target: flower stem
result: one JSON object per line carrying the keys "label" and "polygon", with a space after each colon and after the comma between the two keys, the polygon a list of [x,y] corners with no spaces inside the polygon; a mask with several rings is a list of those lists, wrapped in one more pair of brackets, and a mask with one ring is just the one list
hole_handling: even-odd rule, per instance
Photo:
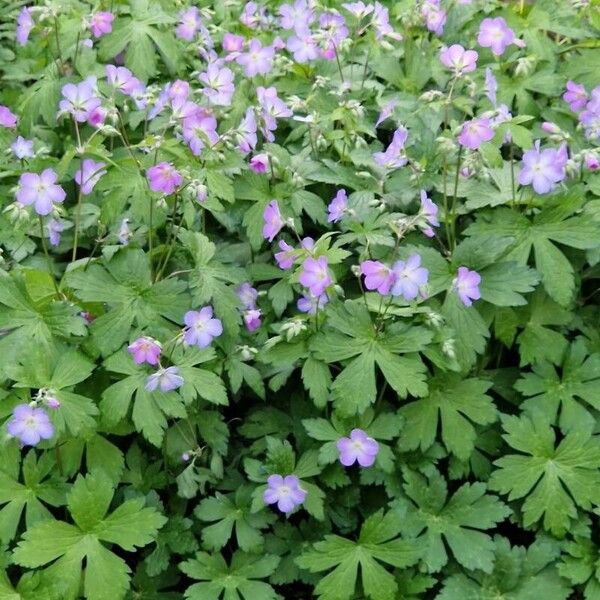
{"label": "flower stem", "polygon": [[58,298],[62,295],[55,279],[53,270],[52,261],[49,254],[46,242],[44,228],[43,220],[41,215],[39,215],[40,235],[43,251],[45,255],[49,274],[52,280],[55,291]]}

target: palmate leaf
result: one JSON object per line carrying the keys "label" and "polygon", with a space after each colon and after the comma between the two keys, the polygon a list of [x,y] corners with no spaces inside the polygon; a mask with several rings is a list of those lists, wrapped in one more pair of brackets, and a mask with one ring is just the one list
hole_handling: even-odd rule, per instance
{"label": "palmate leaf", "polygon": [[558,567],[558,573],[563,577],[571,581],[572,584],[579,585],[584,585],[584,598],[587,600],[598,600],[600,597],[600,555],[598,547],[592,540],[575,536],[575,541],[567,542],[564,547],[564,552]]}
{"label": "palmate leaf", "polygon": [[570,431],[555,447],[555,432],[540,412],[536,411],[532,419],[528,416],[506,416],[502,418],[505,441],[520,454],[507,454],[493,463],[499,468],[492,475],[489,482],[490,488],[508,495],[509,501],[525,498],[522,509],[524,525],[529,527],[542,518],[543,527],[559,537],[564,534],[578,514],[577,507],[588,510],[597,502],[600,485],[600,442],[596,437],[592,437],[589,428]]}
{"label": "palmate leaf", "polygon": [[114,491],[110,482],[103,473],[94,473],[85,477],[79,476],[68,495],[68,508],[74,521],[72,525],[62,521],[44,521],[28,529],[13,554],[14,561],[21,566],[32,568],[41,567],[53,563],[43,571],[43,578],[51,581],[56,578],[64,585],[64,600],[75,600],[79,595],[79,586],[82,574],[82,560],[86,561],[84,580],[84,597],[90,600],[106,600],[123,598],[129,586],[129,568],[124,560],[106,548],[102,543],[116,544],[125,550],[131,551],[150,543],[166,520],[155,508],[144,508],[144,498],[129,499],[107,515]]}
{"label": "palmate leaf", "polygon": [[185,598],[192,600],[245,600],[276,600],[277,596],[273,588],[267,583],[258,580],[270,576],[278,566],[280,558],[270,554],[252,555],[237,550],[233,556],[228,566],[221,554],[210,554],[203,552],[197,553],[194,559],[190,559],[180,564],[181,569],[188,577],[201,581],[187,588],[185,592]]}
{"label": "palmate leaf", "polygon": [[357,542],[335,535],[329,535],[299,556],[295,561],[300,567],[314,573],[333,570],[321,578],[315,588],[315,593],[323,600],[349,600],[354,597],[360,566],[360,571],[364,596],[372,600],[394,600],[398,587],[393,575],[383,567],[381,563],[401,568],[413,565],[418,561],[421,553],[417,545],[412,541],[398,538],[402,516],[401,512],[391,511],[384,515],[382,510],[365,519]]}
{"label": "palmate leaf", "polygon": [[414,546],[423,548],[423,561],[427,569],[431,573],[440,571],[448,562],[448,556],[442,537],[457,561],[467,569],[478,569],[487,573],[491,573],[494,562],[494,545],[491,537],[482,531],[492,528],[510,514],[510,509],[495,496],[486,494],[486,486],[482,483],[465,483],[448,500],[447,483],[438,471],[433,470],[428,480],[418,473],[405,469],[404,474],[405,482],[404,489],[408,498],[398,502],[407,509],[407,513],[402,520],[401,529],[404,534],[413,537],[419,536],[412,542]]}

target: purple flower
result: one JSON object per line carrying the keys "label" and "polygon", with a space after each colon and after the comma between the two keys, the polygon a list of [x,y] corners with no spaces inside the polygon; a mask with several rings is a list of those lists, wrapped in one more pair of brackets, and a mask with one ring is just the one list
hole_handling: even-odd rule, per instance
{"label": "purple flower", "polygon": [[427,269],[421,266],[421,257],[417,254],[413,254],[405,261],[397,261],[392,268],[395,278],[391,291],[393,296],[401,296],[408,301],[414,300],[419,294],[421,288],[427,284],[429,273]]}
{"label": "purple flower", "polygon": [[408,162],[404,150],[404,146],[408,136],[408,130],[403,127],[399,127],[394,133],[392,141],[384,152],[378,152],[373,155],[374,162],[385,169],[395,169],[403,166]]}
{"label": "purple flower", "polygon": [[264,173],[268,170],[269,160],[267,154],[262,153],[252,157],[249,162],[250,167],[254,172],[259,173]]}
{"label": "purple flower", "polygon": [[371,290],[376,290],[383,295],[387,295],[390,291],[395,281],[395,276],[392,270],[387,266],[379,261],[368,260],[360,264],[360,273],[365,276],[364,284],[366,289]]}
{"label": "purple flower", "polygon": [[205,71],[199,75],[199,80],[205,84],[205,88],[203,89],[203,93],[211,105],[230,106],[235,89],[233,72],[227,67],[221,68],[215,63],[210,63]]}
{"label": "purple flower", "polygon": [[264,23],[266,19],[266,12],[264,7],[260,6],[255,2],[251,1],[245,3],[243,12],[240,17],[240,22],[250,28],[255,28]]}
{"label": "purple flower", "polygon": [[566,83],[566,90],[562,97],[564,101],[569,104],[572,111],[577,113],[584,109],[588,101],[588,96],[584,86],[570,80]]}
{"label": "purple flower", "polygon": [[49,168],[44,170],[41,174],[31,173],[24,173],[20,176],[18,188],[16,194],[17,201],[24,205],[33,205],[37,214],[44,216],[50,213],[53,209],[55,203],[62,203],[66,197],[66,193],[61,186],[56,184],[57,178],[56,172]]}
{"label": "purple flower", "polygon": [[213,318],[213,310],[211,306],[206,306],[197,311],[188,311],[184,316],[184,322],[187,327],[184,331],[184,341],[189,345],[196,345],[200,348],[206,348],[212,343],[213,339],[220,336],[223,332],[223,328],[222,323],[219,319]]}
{"label": "purple flower", "polygon": [[20,12],[17,18],[16,39],[17,43],[21,46],[26,45],[30,34],[35,25],[29,8],[25,7]]}
{"label": "purple flower", "polygon": [[443,29],[447,18],[447,14],[440,5],[440,0],[425,0],[422,5],[421,10],[421,15],[425,20],[427,29],[440,37],[443,33]]}
{"label": "purple flower", "polygon": [[42,439],[47,440],[52,438],[54,434],[54,428],[50,420],[48,415],[44,409],[26,404],[19,404],[13,410],[12,417],[7,424],[7,432],[10,437],[17,437],[24,446],[36,446]]}
{"label": "purple flower", "polygon": [[586,152],[584,155],[584,163],[587,169],[593,171],[600,169],[600,159],[595,153],[591,152]]}
{"label": "purple flower", "polygon": [[297,306],[298,310],[302,312],[311,315],[315,315],[319,309],[320,310],[329,302],[329,298],[327,294],[324,293],[319,296],[315,296],[308,294],[304,294],[297,302]]}
{"label": "purple flower", "polygon": [[82,194],[87,195],[91,193],[94,187],[101,177],[106,174],[107,171],[102,169],[107,165],[102,162],[96,162],[90,159],[83,159],[81,166],[77,171],[74,178],[77,184],[80,185]]}
{"label": "purple flower", "polygon": [[48,236],[51,246],[55,247],[60,244],[61,236],[62,231],[65,229],[65,222],[58,219],[50,218],[47,223]]}
{"label": "purple flower", "polygon": [[285,477],[277,474],[269,476],[267,483],[268,486],[264,493],[263,497],[265,504],[277,504],[278,510],[284,513],[289,513],[297,506],[301,505],[305,500],[307,492],[300,487],[300,482],[297,476],[293,475],[289,475]]}
{"label": "purple flower", "polygon": [[372,13],[374,8],[371,4],[366,5],[363,1],[357,1],[359,2],[347,3],[341,5],[352,14],[359,20]]}
{"label": "purple flower", "polygon": [[486,18],[481,22],[478,37],[478,42],[480,46],[490,48],[494,55],[498,56],[503,54],[508,46],[515,42],[515,34],[508,26],[504,18],[498,17],[496,18]]}
{"label": "purple flower", "polygon": [[457,275],[453,283],[453,287],[457,292],[460,299],[465,306],[471,306],[473,300],[477,300],[481,297],[479,289],[479,285],[481,281],[481,277],[476,271],[472,271],[465,267],[459,267]]}
{"label": "purple flower", "polygon": [[328,260],[326,256],[321,256],[317,258],[309,257],[304,260],[299,279],[300,284],[309,290],[310,294],[317,297],[324,293],[328,286],[333,282],[328,267]]}
{"label": "purple flower", "polygon": [[197,31],[201,28],[202,24],[198,9],[197,7],[193,7],[179,14],[180,21],[176,28],[176,36],[181,39],[188,41],[192,41]]}
{"label": "purple flower", "polygon": [[348,203],[346,189],[342,189],[338,191],[336,195],[328,206],[328,222],[332,223],[338,222],[344,215],[348,208]]}
{"label": "purple flower", "polygon": [[347,467],[353,465],[356,461],[362,467],[369,467],[373,465],[379,451],[379,445],[377,441],[367,435],[367,433],[360,429],[353,429],[350,434],[349,438],[343,437],[338,440],[336,445],[339,452],[339,458],[342,465]]}
{"label": "purple flower", "polygon": [[237,129],[237,135],[239,142],[239,147],[240,151],[246,153],[255,148],[257,143],[257,125],[253,108],[248,108],[245,115]]}
{"label": "purple flower", "polygon": [[184,384],[184,379],[180,376],[178,367],[174,366],[171,366],[166,368],[160,368],[154,373],[147,378],[145,388],[148,391],[155,391],[158,387],[163,392],[168,392],[176,389],[180,387]]}
{"label": "purple flower", "polygon": [[584,127],[586,139],[596,139],[600,138],[600,85],[592,90],[591,94],[591,98],[587,103],[584,110],[579,116],[580,121]]}
{"label": "purple flower", "polygon": [[110,64],[105,66],[107,81],[111,86],[125,95],[130,96],[142,86],[140,80],[133,76],[130,70],[125,67],[118,67]]}
{"label": "purple flower", "polygon": [[4,106],[0,106],[0,126],[7,128],[14,128],[17,123],[17,117],[8,107]]}
{"label": "purple flower", "polygon": [[102,107],[98,107],[90,112],[88,115],[87,121],[89,125],[96,128],[102,126],[104,123],[107,113]]}
{"label": "purple flower", "polygon": [[256,308],[256,303],[258,296],[258,291],[248,282],[244,282],[246,283],[241,284],[237,290],[236,293],[242,304],[244,308],[248,310]]}
{"label": "purple flower", "polygon": [[287,42],[287,48],[289,52],[293,53],[294,60],[299,63],[306,63],[316,59],[319,57],[319,49],[316,41],[312,36],[307,33],[304,33],[299,36],[290,36]]}
{"label": "purple flower", "polygon": [[162,348],[159,342],[151,338],[143,336],[137,339],[128,346],[128,351],[132,356],[136,364],[140,364],[147,363],[151,365],[158,365]]}
{"label": "purple flower", "polygon": [[162,162],[148,169],[147,173],[150,189],[155,192],[162,192],[168,195],[172,194],[181,184],[183,182],[183,178],[171,163]]}
{"label": "purple flower", "polygon": [[215,144],[219,139],[217,131],[217,122],[214,116],[203,110],[194,113],[183,120],[183,137],[193,154],[196,156],[200,155],[202,150],[207,143],[211,146]]}
{"label": "purple flower", "polygon": [[384,121],[391,116],[397,103],[397,98],[393,98],[385,105],[381,111],[375,124],[376,128]]}
{"label": "purple flower", "polygon": [[443,47],[440,52],[440,59],[443,65],[454,71],[455,76],[459,76],[465,73],[471,72],[475,70],[478,57],[478,53],[473,50],[467,50],[458,44],[454,44],[449,47]]}
{"label": "purple flower", "polygon": [[329,47],[333,46],[335,50],[348,36],[349,32],[344,17],[337,13],[328,11],[321,14],[319,18],[319,26],[320,24],[319,36],[322,37],[324,43]]}
{"label": "purple flower", "polygon": [[300,34],[308,29],[310,25],[314,20],[314,13],[309,3],[305,0],[295,0],[294,5],[286,4],[282,4],[279,8],[279,16],[280,14],[279,24],[282,29],[291,30],[293,29]]}
{"label": "purple flower", "polygon": [[402,36],[394,31],[389,22],[389,13],[388,9],[378,2],[375,2],[373,11],[372,24],[375,30],[375,37],[379,40],[386,36],[396,40],[401,40]]}
{"label": "purple flower", "polygon": [[540,151],[540,141],[537,139],[533,149],[529,150],[523,154],[523,167],[518,176],[518,180],[521,185],[531,185],[537,194],[544,194],[550,192],[556,187],[556,184],[563,180],[567,174],[565,169],[567,160],[566,151],[566,146],[561,146],[559,150],[550,148]]}
{"label": "purple flower", "polygon": [[244,38],[241,36],[226,32],[223,37],[222,47],[225,51],[230,53],[235,52],[241,52],[243,48],[244,42]]}
{"label": "purple flower", "polygon": [[112,33],[112,23],[115,17],[113,13],[109,12],[96,12],[91,16],[90,23],[90,29],[95,38],[99,38],[106,34]]}
{"label": "purple flower", "polygon": [[437,218],[438,208],[436,204],[429,198],[424,190],[421,190],[421,206],[420,213],[425,219],[427,226],[422,228],[423,233],[428,237],[434,237],[434,232],[432,227],[439,227],[439,222]]}
{"label": "purple flower", "polygon": [[465,122],[458,137],[458,142],[465,147],[474,150],[478,149],[483,143],[491,140],[494,136],[494,132],[492,128],[492,124],[489,118],[479,118]]}
{"label": "purple flower", "polygon": [[249,332],[253,332],[257,330],[261,325],[261,314],[262,314],[260,309],[251,309],[244,312],[243,317],[244,323],[246,327]]}
{"label": "purple flower", "polygon": [[249,43],[248,51],[239,55],[235,61],[244,68],[245,76],[252,77],[259,74],[264,75],[268,73],[271,69],[274,56],[274,49],[269,46],[263,47],[259,39],[252,39]]}
{"label": "purple flower", "polygon": [[490,67],[486,67],[485,74],[485,88],[486,94],[491,103],[496,107],[497,99],[497,90],[498,86],[496,78],[494,76]]}
{"label": "purple flower", "polygon": [[282,251],[275,253],[274,257],[280,269],[286,270],[292,267],[294,263],[294,255],[296,251],[294,247],[288,244],[284,240],[280,240],[278,243],[280,250]]}
{"label": "purple flower", "polygon": [[71,114],[76,121],[81,122],[85,122],[88,118],[91,112],[98,108],[102,102],[96,95],[96,77],[90,77],[78,84],[68,83],[62,87],[62,94],[63,98],[59,103],[60,112]]}
{"label": "purple flower", "polygon": [[266,207],[263,214],[264,221],[263,232],[263,237],[271,243],[275,237],[284,226],[284,222],[281,215],[277,201],[273,199]]}
{"label": "purple flower", "polygon": [[11,146],[11,148],[14,154],[18,159],[31,158],[34,156],[33,141],[24,139],[22,136],[18,136]]}
{"label": "purple flower", "polygon": [[278,96],[276,88],[272,87],[266,88],[259,86],[257,89],[257,96],[261,109],[261,116],[264,124],[262,131],[268,141],[274,141],[274,137],[272,133],[277,127],[277,119],[289,117],[293,114],[287,105]]}

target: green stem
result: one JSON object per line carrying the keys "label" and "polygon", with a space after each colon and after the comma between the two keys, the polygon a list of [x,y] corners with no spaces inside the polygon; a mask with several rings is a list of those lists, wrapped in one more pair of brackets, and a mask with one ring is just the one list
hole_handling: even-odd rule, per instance
{"label": "green stem", "polygon": [[57,297],[60,297],[61,293],[57,283],[54,276],[52,261],[48,251],[45,236],[44,226],[42,217],[40,214],[39,219],[40,231],[40,235],[43,251],[45,256],[50,277],[52,278],[53,286],[54,286]]}
{"label": "green stem", "polygon": [[79,50],[80,41],[80,37],[81,31],[78,31],[76,40],[74,57],[73,60],[73,66],[76,71],[77,69],[77,61]]}
{"label": "green stem", "polygon": [[460,170],[462,163],[462,159],[463,149],[462,144],[459,148],[454,182],[453,197],[452,201],[450,214],[451,220],[451,229],[452,243],[450,247],[450,251],[452,252],[456,245],[456,212],[457,196],[459,180]]}
{"label": "green stem", "polygon": [[64,73],[64,63],[60,43],[59,26],[59,22],[56,15],[54,17],[54,29],[57,47],[58,56],[61,64],[61,69]]}

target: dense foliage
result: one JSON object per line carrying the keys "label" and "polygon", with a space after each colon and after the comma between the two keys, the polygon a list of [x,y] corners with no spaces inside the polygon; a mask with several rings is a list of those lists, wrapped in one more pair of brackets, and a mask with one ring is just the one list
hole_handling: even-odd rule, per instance
{"label": "dense foliage", "polygon": [[397,600],[414,598],[535,600],[600,599],[600,342],[598,292],[600,257],[600,4],[594,0],[408,0],[373,2],[203,2],[196,6],[170,0],[50,0],[29,5],[6,0],[1,18],[0,165],[1,172],[0,369],[0,600],[239,599]]}

